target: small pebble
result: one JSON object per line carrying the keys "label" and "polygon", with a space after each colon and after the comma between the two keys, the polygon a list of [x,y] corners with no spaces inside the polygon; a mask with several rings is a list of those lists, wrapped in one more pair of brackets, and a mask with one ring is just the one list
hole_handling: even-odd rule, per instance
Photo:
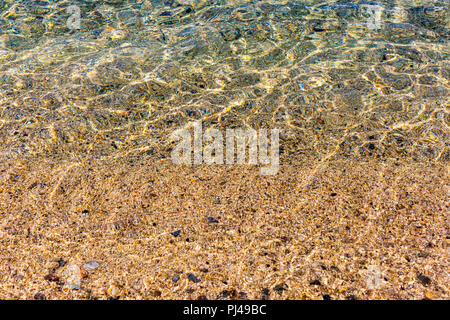
{"label": "small pebble", "polygon": [[52,273],[49,274],[45,276],[44,275],[44,280],[51,282],[58,282],[60,280],[59,277],[58,277]]}
{"label": "small pebble", "polygon": [[275,286],[273,290],[279,293],[283,293],[282,292],[287,290],[287,285],[283,283],[284,284],[279,284]]}
{"label": "small pebble", "polygon": [[76,265],[72,265],[67,268],[65,272],[66,282],[67,287],[72,290],[78,290],[82,287],[80,285],[81,275],[80,268]]}
{"label": "small pebble", "polygon": [[178,237],[180,235],[181,231],[182,230],[178,230],[169,234],[173,235],[171,236]]}
{"label": "small pebble", "polygon": [[89,271],[97,269],[99,267],[99,263],[95,261],[92,261],[88,262],[83,265],[84,269],[89,270]]}
{"label": "small pebble", "polygon": [[262,299],[265,300],[269,299],[270,292],[268,288],[264,288],[264,290],[263,288],[261,292],[262,294]]}
{"label": "small pebble", "polygon": [[431,279],[428,277],[422,274],[419,274],[417,277],[417,278],[423,285],[427,286],[431,283]]}
{"label": "small pebble", "polygon": [[207,218],[208,222],[209,223],[218,223],[219,221],[213,217],[209,217]]}
{"label": "small pebble", "polygon": [[46,296],[44,294],[40,293],[36,293],[34,296],[34,300],[46,300]]}
{"label": "small pebble", "polygon": [[112,297],[120,297],[121,292],[120,288],[116,285],[115,284],[111,284],[107,290],[107,294]]}
{"label": "small pebble", "polygon": [[191,273],[187,275],[188,280],[193,281],[191,282],[197,283],[201,281],[193,274]]}
{"label": "small pebble", "polygon": [[311,285],[319,285],[320,287],[321,283],[319,280],[313,280],[315,281],[311,281],[310,284]]}
{"label": "small pebble", "polygon": [[160,297],[162,293],[162,292],[158,290],[155,290],[151,292],[152,296],[155,297]]}
{"label": "small pebble", "polygon": [[241,291],[240,293],[239,291],[239,298],[242,299],[247,299],[247,293]]}
{"label": "small pebble", "polygon": [[176,283],[177,282],[179,281],[180,277],[177,275],[176,275],[172,277],[172,281]]}
{"label": "small pebble", "polygon": [[62,258],[57,261],[58,262],[58,266],[61,267],[65,266],[66,264],[66,260],[65,262]]}
{"label": "small pebble", "polygon": [[335,271],[339,271],[339,269],[335,266],[331,266],[330,268]]}
{"label": "small pebble", "polygon": [[223,290],[220,295],[223,298],[232,298],[236,296],[236,291],[234,290]]}

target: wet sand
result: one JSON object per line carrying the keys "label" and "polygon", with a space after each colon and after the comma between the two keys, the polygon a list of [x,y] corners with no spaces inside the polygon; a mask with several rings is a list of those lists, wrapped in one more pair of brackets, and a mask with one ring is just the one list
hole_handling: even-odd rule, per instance
{"label": "wet sand", "polygon": [[449,299],[447,242],[448,238],[448,170],[444,164],[398,163],[394,161],[336,161],[320,164],[283,165],[276,176],[260,177],[258,168],[246,166],[175,166],[168,160],[150,161],[129,159],[125,162],[121,160],[99,163],[66,164],[56,161],[2,163],[0,171],[0,299],[293,299]]}

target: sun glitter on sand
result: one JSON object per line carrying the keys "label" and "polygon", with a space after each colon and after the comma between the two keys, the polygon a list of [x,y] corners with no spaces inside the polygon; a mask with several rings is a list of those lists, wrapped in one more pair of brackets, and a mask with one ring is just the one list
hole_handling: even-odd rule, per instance
{"label": "sun glitter on sand", "polygon": [[[314,172],[306,165],[284,165],[276,176],[262,177],[254,166],[175,166],[168,162],[123,162],[104,165],[89,163],[68,167],[46,161],[34,166],[29,162],[2,165],[0,195],[1,224],[0,229],[0,297],[14,299],[89,299],[93,298],[150,299],[319,299],[325,298],[338,299],[448,299],[448,290],[446,242],[448,237],[448,170],[442,165],[401,164],[396,163],[335,161]],[[67,269],[74,266],[80,269],[80,290],[70,290],[67,285]],[[380,270],[381,277],[378,288],[370,288],[370,270]],[[99,262],[98,268],[90,269],[82,266],[91,261]]]}

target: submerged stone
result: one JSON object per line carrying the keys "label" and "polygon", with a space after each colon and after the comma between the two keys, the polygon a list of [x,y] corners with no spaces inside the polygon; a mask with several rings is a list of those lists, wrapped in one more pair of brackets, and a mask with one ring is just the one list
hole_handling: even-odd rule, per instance
{"label": "submerged stone", "polygon": [[99,263],[95,261],[92,261],[88,262],[83,265],[84,269],[92,271],[93,270],[97,269],[99,267]]}

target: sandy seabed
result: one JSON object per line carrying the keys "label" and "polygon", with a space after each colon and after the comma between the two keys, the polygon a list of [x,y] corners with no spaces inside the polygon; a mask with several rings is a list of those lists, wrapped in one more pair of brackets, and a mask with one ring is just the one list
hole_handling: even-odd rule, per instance
{"label": "sandy seabed", "polygon": [[443,164],[427,165],[416,163],[336,161],[319,165],[283,165],[276,176],[260,176],[258,168],[246,166],[175,166],[169,161],[118,161],[107,163],[65,163],[54,161],[3,163],[0,169],[0,298],[5,299],[377,299],[449,299],[448,256],[448,170]]}

